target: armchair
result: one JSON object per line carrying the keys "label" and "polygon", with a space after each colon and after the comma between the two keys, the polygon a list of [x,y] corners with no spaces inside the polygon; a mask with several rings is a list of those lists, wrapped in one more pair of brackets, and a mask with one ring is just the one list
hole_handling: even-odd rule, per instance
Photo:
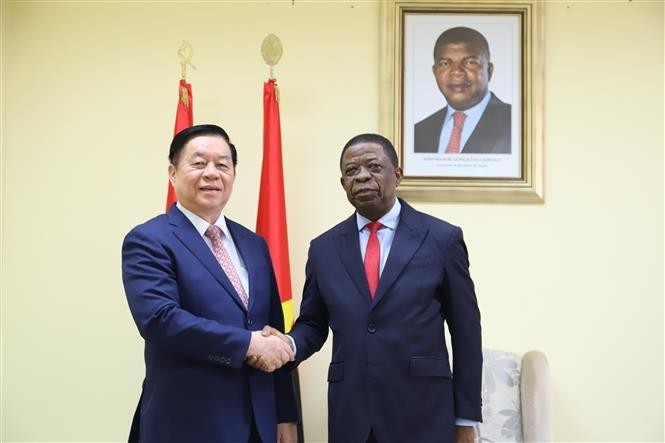
{"label": "armchair", "polygon": [[483,383],[482,387],[483,415],[483,422],[477,426],[476,431],[479,442],[548,442],[552,440],[550,371],[545,355],[538,351],[530,351],[523,355],[495,350],[483,349]]}

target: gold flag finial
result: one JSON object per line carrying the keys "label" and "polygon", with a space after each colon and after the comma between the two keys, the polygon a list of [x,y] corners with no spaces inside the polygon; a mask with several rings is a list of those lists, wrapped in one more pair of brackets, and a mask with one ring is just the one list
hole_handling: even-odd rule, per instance
{"label": "gold flag finial", "polygon": [[262,55],[264,60],[270,67],[270,79],[274,78],[273,73],[273,66],[277,64],[281,58],[283,53],[283,47],[281,42],[279,38],[275,35],[271,33],[266,36],[262,43],[261,50]]}
{"label": "gold flag finial", "polygon": [[189,109],[189,96],[187,88],[183,86],[181,86],[180,93],[180,99],[184,106]]}
{"label": "gold flag finial", "polygon": [[186,69],[187,65],[191,66],[194,69],[196,69],[194,65],[191,62],[193,54],[193,48],[191,44],[187,41],[183,40],[181,45],[177,52],[180,59],[181,71],[181,76],[183,80],[186,80]]}

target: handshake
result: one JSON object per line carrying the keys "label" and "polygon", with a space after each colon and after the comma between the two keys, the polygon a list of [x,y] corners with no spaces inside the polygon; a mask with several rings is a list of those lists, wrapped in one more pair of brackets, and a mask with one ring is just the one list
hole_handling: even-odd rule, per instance
{"label": "handshake", "polygon": [[267,372],[272,372],[281,367],[289,361],[293,361],[295,356],[292,347],[292,343],[290,339],[278,330],[270,326],[266,325],[262,331],[253,331],[246,356],[246,361],[249,366]]}

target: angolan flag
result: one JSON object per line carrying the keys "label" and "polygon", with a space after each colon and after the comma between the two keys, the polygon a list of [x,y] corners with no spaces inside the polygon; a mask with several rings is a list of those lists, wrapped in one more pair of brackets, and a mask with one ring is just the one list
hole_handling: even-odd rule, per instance
{"label": "angolan flag", "polygon": [[[264,237],[268,245],[275,273],[283,311],[285,328],[288,333],[294,323],[294,314],[291,287],[284,185],[283,174],[280,118],[276,80],[271,78],[268,82],[264,83],[264,120],[263,143],[263,159],[257,218],[256,233]],[[304,438],[298,372],[294,369],[292,376],[301,419],[298,428],[298,441],[303,442]]]}

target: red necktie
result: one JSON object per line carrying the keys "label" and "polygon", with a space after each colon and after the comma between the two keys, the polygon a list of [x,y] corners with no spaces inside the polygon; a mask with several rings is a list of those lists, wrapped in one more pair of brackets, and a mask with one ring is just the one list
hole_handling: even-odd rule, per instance
{"label": "red necktie", "polygon": [[234,265],[227,251],[222,242],[221,231],[217,226],[211,225],[206,230],[205,235],[210,238],[212,244],[213,254],[219,263],[237,292],[246,308],[248,307],[248,296],[241,282]]}
{"label": "red necktie", "polygon": [[457,111],[452,114],[454,124],[448,145],[447,146],[445,153],[459,153],[461,148],[460,144],[462,131],[464,122],[466,115],[462,112]]}
{"label": "red necktie", "polygon": [[367,244],[365,253],[364,266],[370,292],[373,299],[378,286],[379,278],[380,246],[377,234],[378,230],[382,227],[382,224],[378,222],[371,222],[366,225],[370,232],[370,235]]}

